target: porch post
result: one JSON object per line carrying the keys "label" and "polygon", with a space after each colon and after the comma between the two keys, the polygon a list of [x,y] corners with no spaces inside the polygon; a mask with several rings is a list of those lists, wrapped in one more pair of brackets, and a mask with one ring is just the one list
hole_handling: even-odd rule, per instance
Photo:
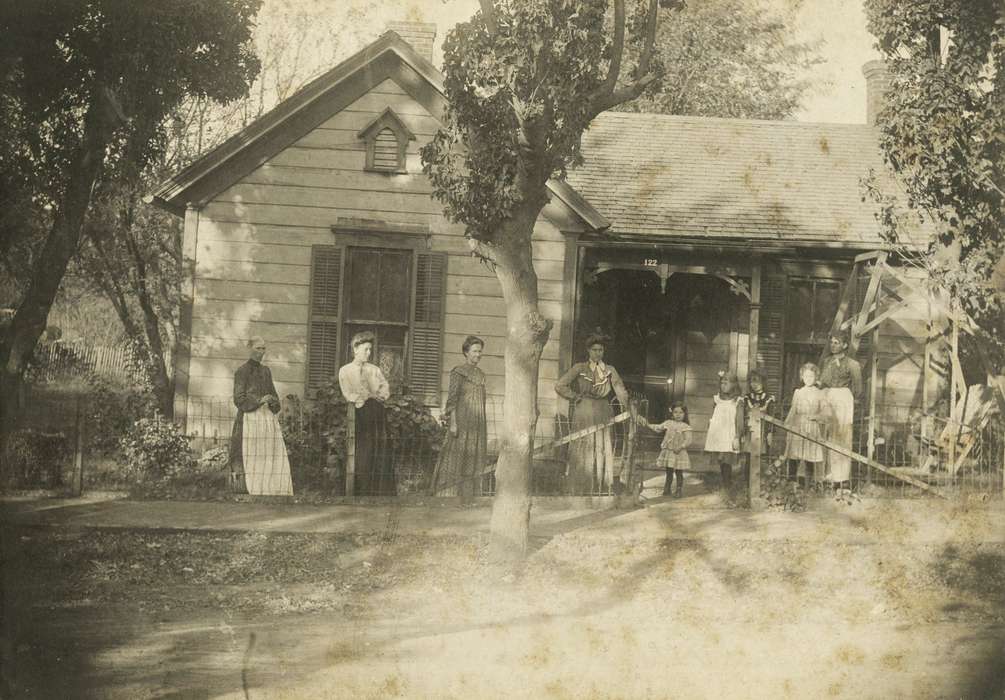
{"label": "porch post", "polygon": [[562,316],[560,326],[559,349],[559,377],[573,364],[573,338],[575,331],[575,312],[579,291],[578,287],[579,277],[579,233],[565,233],[565,243],[562,291]]}
{"label": "porch post", "polygon": [[758,260],[751,267],[751,293],[748,341],[748,377],[750,372],[758,367],[758,345],[761,286],[762,265]]}

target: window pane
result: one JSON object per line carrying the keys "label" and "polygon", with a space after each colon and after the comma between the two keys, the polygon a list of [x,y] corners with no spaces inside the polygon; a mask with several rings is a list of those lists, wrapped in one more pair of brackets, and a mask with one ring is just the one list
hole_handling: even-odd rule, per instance
{"label": "window pane", "polygon": [[381,251],[380,284],[380,298],[379,315],[376,320],[389,321],[407,323],[410,309],[410,279],[411,253],[403,251]]}
{"label": "window pane", "polygon": [[370,361],[379,366],[393,388],[400,386],[404,376],[404,362],[406,329],[402,327],[373,326],[365,324],[346,324],[344,328],[346,340],[343,364],[352,361],[353,357],[351,342],[353,335],[362,331],[369,331],[375,334],[376,339]]}
{"label": "window pane", "polygon": [[348,318],[356,320],[378,320],[379,312],[381,282],[380,269],[380,251],[354,248],[349,251],[349,264],[348,287],[344,292],[348,298]]}
{"label": "window pane", "polygon": [[813,282],[808,280],[789,279],[789,283],[785,327],[786,339],[790,341],[795,340],[810,340],[813,332]]}

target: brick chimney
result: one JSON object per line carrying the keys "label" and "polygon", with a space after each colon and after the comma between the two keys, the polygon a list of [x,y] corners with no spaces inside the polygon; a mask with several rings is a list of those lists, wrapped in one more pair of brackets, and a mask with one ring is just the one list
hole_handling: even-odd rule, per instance
{"label": "brick chimney", "polygon": [[387,24],[387,30],[392,30],[408,43],[422,56],[432,64],[433,45],[436,34],[436,24],[408,21],[394,21]]}
{"label": "brick chimney", "polygon": [[863,65],[862,72],[866,79],[867,93],[867,112],[866,121],[868,125],[875,126],[878,115],[885,105],[885,99],[889,86],[889,77],[884,60],[870,60]]}

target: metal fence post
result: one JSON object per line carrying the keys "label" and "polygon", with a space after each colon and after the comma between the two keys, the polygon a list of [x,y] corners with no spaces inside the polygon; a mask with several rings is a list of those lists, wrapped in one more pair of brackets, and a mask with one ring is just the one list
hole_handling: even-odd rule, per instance
{"label": "metal fence post", "polygon": [[351,497],[355,496],[355,405],[351,401],[347,403],[347,444],[346,477],[345,490],[346,496]]}
{"label": "metal fence post", "polygon": [[83,459],[84,441],[83,437],[84,425],[84,418],[81,410],[79,395],[75,402],[75,429],[74,456],[73,495],[79,498],[82,494],[83,488]]}
{"label": "metal fence post", "polygon": [[756,510],[762,508],[764,504],[761,498],[761,477],[762,427],[760,408],[752,407],[748,420],[751,437],[750,444],[750,462],[748,480],[749,497],[751,509]]}

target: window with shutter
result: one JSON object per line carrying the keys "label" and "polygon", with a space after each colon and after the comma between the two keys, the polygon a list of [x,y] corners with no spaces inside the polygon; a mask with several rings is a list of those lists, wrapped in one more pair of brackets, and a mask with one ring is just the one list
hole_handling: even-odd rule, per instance
{"label": "window with shutter", "polygon": [[[336,375],[339,367],[352,359],[351,339],[356,332],[367,331],[374,333],[375,339],[371,361],[380,367],[394,391],[407,384],[415,396],[428,406],[440,406],[446,261],[446,254],[429,252],[414,246],[399,248],[382,247],[383,236],[345,235],[340,246],[315,246],[312,251],[311,310],[310,317],[307,382],[310,391]],[[354,241],[366,244],[353,246]]]}
{"label": "window with shutter", "polygon": [[311,265],[310,298],[306,385],[309,392],[336,376],[339,365],[339,340],[344,254],[338,246],[312,246]]}
{"label": "window with shutter", "polygon": [[786,275],[765,271],[761,285],[761,305],[758,335],[758,350],[765,375],[766,389],[777,396],[781,396],[782,388],[783,342],[784,336],[784,317],[786,298]]}

